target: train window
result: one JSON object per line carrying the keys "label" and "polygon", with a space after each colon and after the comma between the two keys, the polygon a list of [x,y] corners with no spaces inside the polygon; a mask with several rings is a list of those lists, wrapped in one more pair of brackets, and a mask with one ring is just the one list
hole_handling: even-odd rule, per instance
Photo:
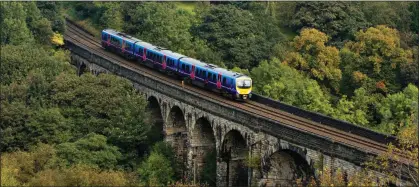
{"label": "train window", "polygon": [[125,45],[125,50],[130,50],[131,48],[131,44],[127,43]]}
{"label": "train window", "polygon": [[143,54],[143,49],[142,48],[138,48],[138,53],[141,57]]}
{"label": "train window", "polygon": [[206,71],[202,71],[202,73],[201,77],[205,78]]}
{"label": "train window", "polygon": [[216,79],[216,74],[213,74],[213,79],[211,79],[215,82],[217,82]]}
{"label": "train window", "polygon": [[223,77],[223,85],[226,85],[226,79],[227,78]]}
{"label": "train window", "polygon": [[185,64],[182,64],[181,68],[184,72],[185,70]]}
{"label": "train window", "polygon": [[189,65],[186,65],[186,72],[189,73],[190,73],[189,69]]}
{"label": "train window", "polygon": [[208,80],[210,80],[212,76],[212,73],[210,72],[208,72],[207,77]]}

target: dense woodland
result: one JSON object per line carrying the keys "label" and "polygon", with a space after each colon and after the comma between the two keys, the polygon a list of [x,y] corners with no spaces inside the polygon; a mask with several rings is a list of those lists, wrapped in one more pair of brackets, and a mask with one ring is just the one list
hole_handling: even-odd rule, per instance
{"label": "dense woodland", "polygon": [[[0,142],[2,155],[1,170],[1,185],[17,186],[25,185],[68,186],[107,186],[180,184],[182,180],[175,169],[176,164],[172,148],[161,140],[152,128],[154,121],[147,109],[148,104],[144,96],[138,93],[127,80],[111,75],[96,76],[86,73],[78,77],[69,62],[69,52],[62,47],[66,15],[98,36],[101,29],[111,28],[125,32],[143,40],[201,60],[250,75],[254,81],[254,92],[267,96],[279,101],[346,121],[387,134],[399,136],[402,146],[389,147],[389,152],[401,149],[417,160],[418,95],[419,63],[419,2],[180,2],[2,2],[0,10],[1,34],[1,84]],[[326,171],[316,182],[322,185],[341,184],[342,180],[332,180]],[[378,167],[397,177],[397,167],[370,163],[368,167]],[[372,184],[374,180],[358,182],[355,177],[351,184]],[[377,163],[383,163],[392,155],[381,155]],[[215,175],[203,182],[213,184]]]}

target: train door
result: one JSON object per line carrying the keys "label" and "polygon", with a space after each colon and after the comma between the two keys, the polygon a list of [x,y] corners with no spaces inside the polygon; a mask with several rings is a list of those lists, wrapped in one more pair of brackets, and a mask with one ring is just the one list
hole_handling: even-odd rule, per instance
{"label": "train door", "polygon": [[126,43],[125,40],[121,39],[122,41],[121,52],[124,53],[125,51],[125,47]]}
{"label": "train door", "polygon": [[192,80],[195,79],[195,65],[192,65],[192,70],[191,68],[190,76]]}
{"label": "train door", "polygon": [[166,55],[163,55],[162,65],[162,69],[166,69],[167,65],[166,60]]}
{"label": "train door", "polygon": [[217,89],[221,89],[221,76],[222,76],[219,72],[217,80]]}
{"label": "train door", "polygon": [[146,57],[147,49],[145,48],[143,48],[143,51],[142,58],[144,62],[146,61]]}

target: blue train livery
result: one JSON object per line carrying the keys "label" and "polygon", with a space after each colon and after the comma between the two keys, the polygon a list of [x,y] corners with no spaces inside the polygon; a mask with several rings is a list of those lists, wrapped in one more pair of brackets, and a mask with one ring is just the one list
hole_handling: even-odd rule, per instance
{"label": "blue train livery", "polygon": [[103,30],[101,35],[102,41],[102,47],[108,50],[121,55],[128,59],[138,61],[139,63],[166,73],[180,77],[188,83],[214,91],[236,100],[246,100],[252,96],[252,79],[248,76],[221,68],[215,65],[206,63],[166,49],[156,46],[120,32],[110,29]]}

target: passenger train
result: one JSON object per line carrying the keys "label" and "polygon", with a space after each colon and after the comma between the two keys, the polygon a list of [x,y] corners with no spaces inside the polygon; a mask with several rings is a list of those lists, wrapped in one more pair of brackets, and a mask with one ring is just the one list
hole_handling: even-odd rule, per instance
{"label": "passenger train", "polygon": [[222,94],[235,100],[245,100],[252,97],[252,79],[248,76],[221,68],[215,65],[202,62],[196,59],[191,58],[151,44],[128,35],[111,29],[104,29],[101,34],[101,44],[105,49],[121,55],[130,60],[135,60],[147,66],[164,72],[168,74],[176,75],[187,82]]}

